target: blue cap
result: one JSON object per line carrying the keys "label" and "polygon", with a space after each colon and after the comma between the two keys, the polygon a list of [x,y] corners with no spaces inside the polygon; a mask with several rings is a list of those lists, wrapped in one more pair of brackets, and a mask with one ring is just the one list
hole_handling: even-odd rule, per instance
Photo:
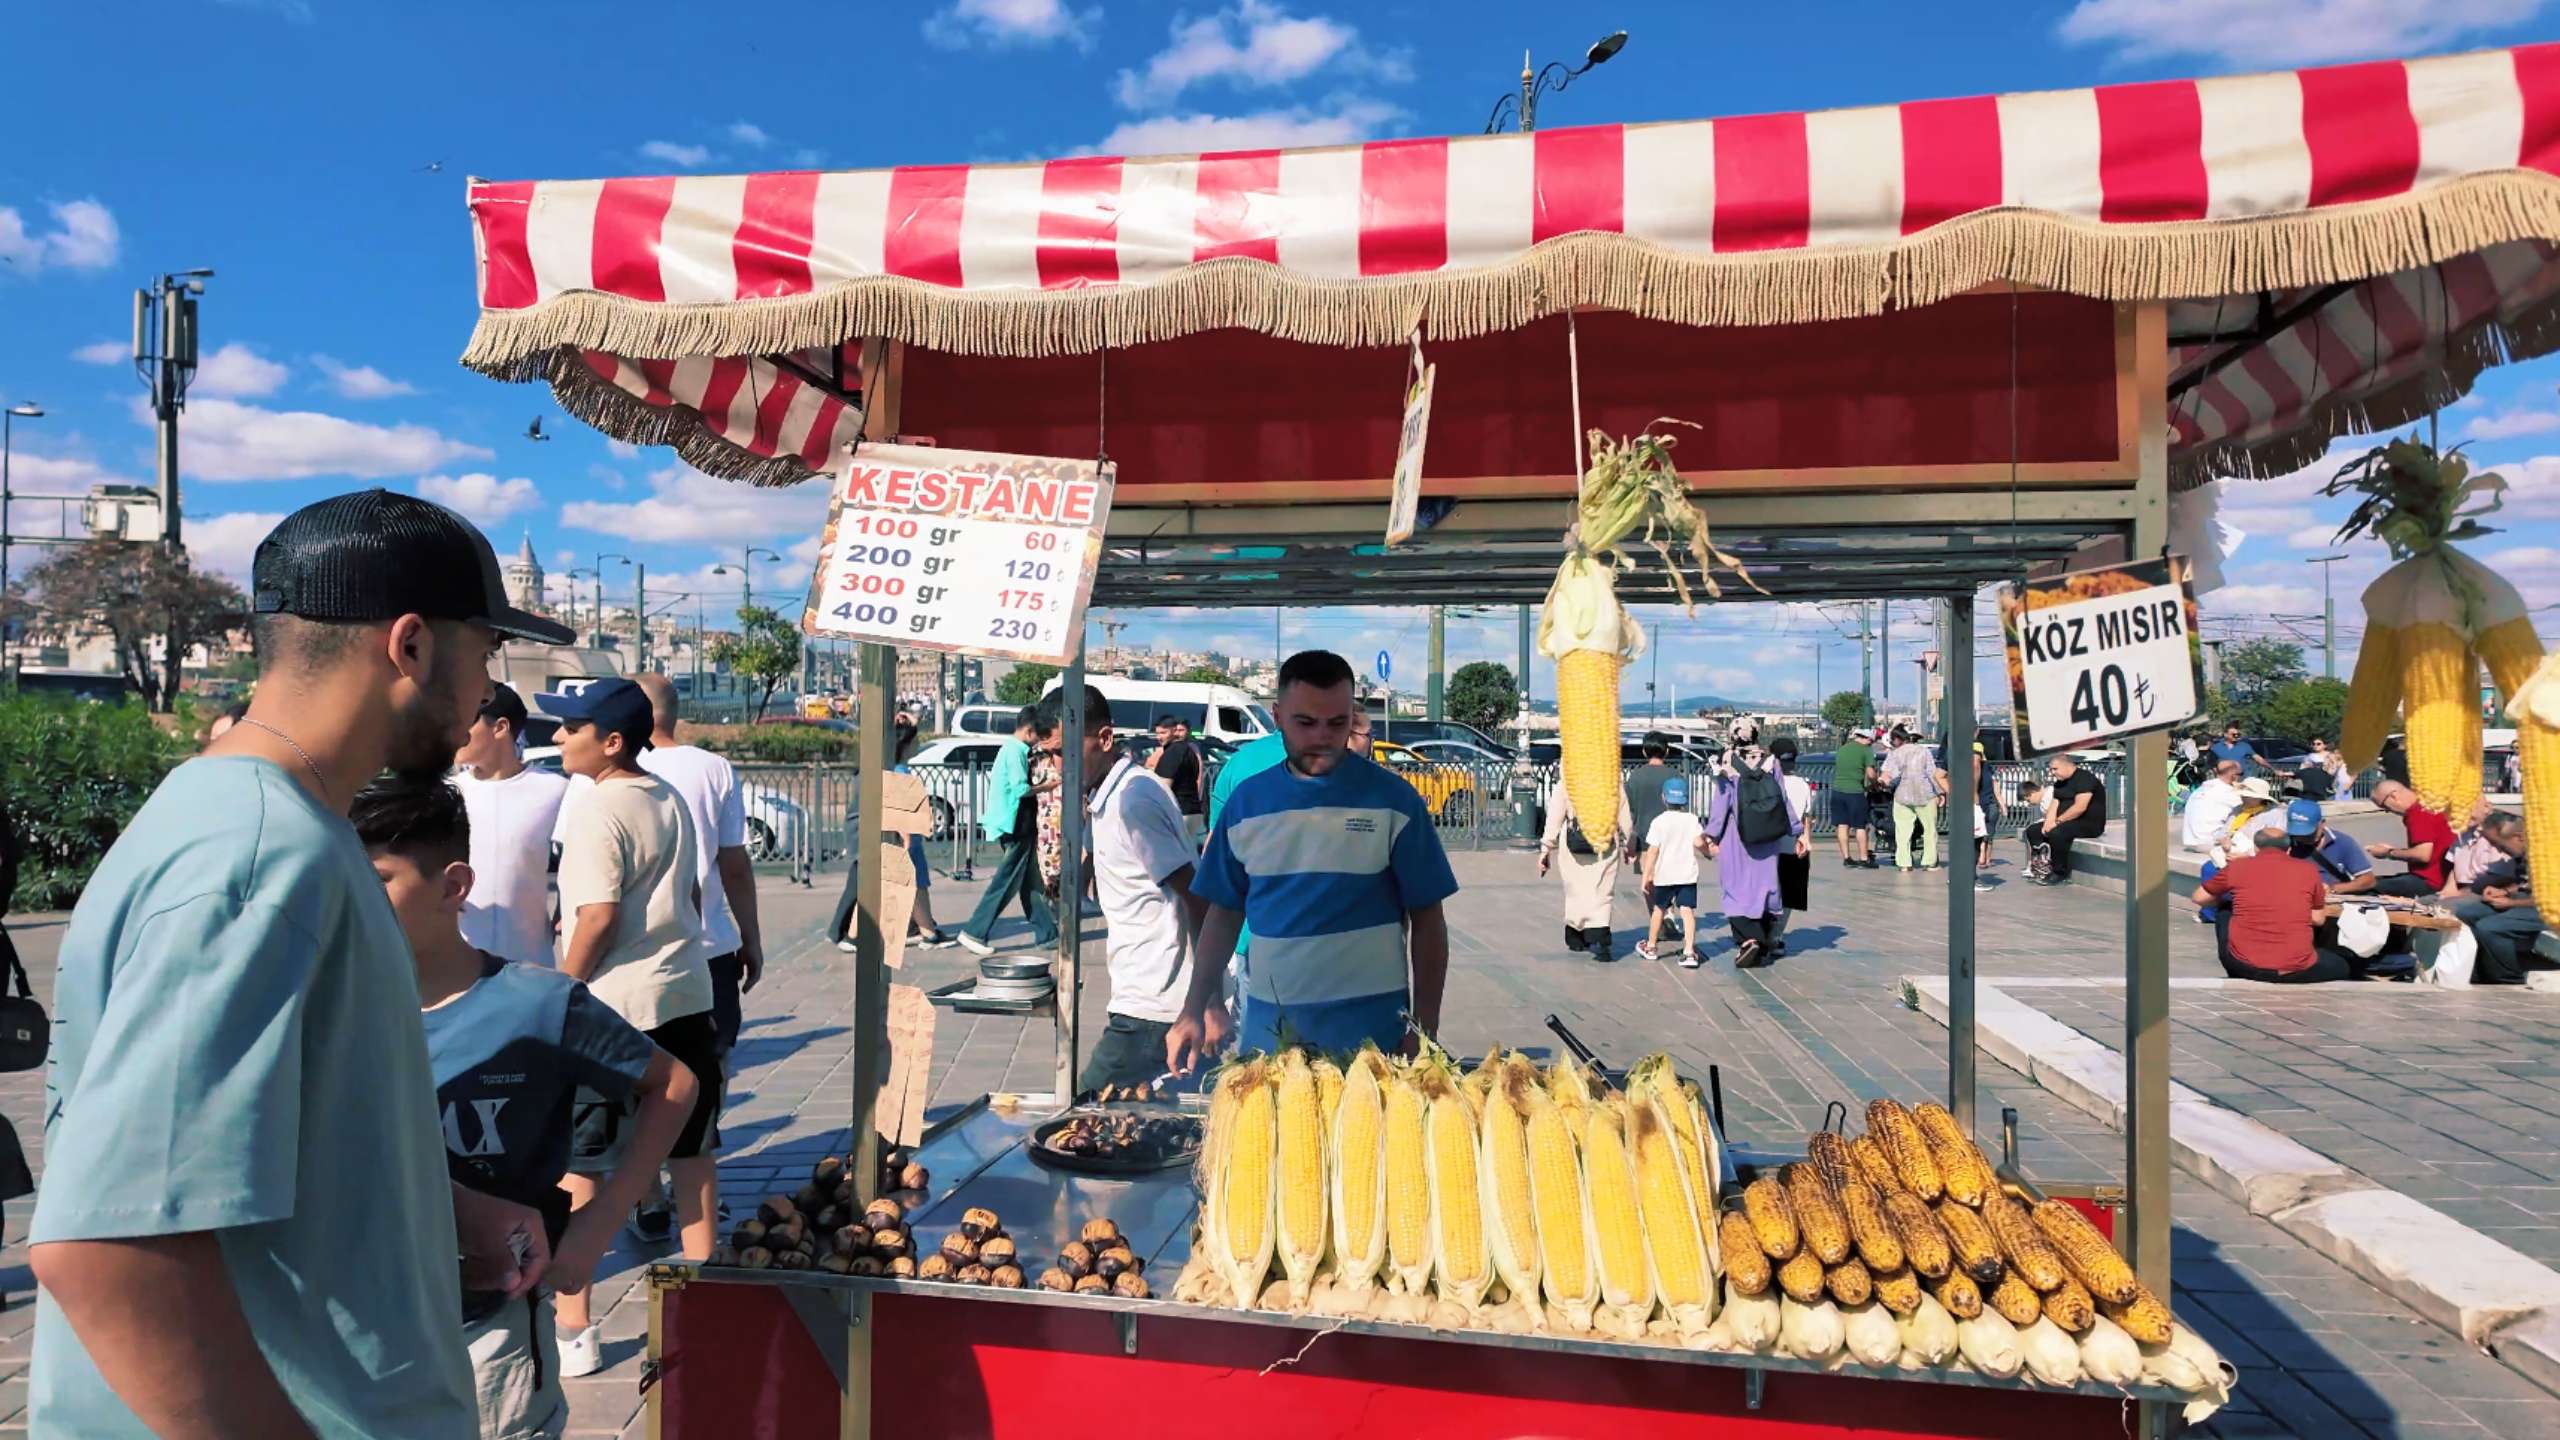
{"label": "blue cap", "polygon": [[1685,778],[1675,776],[1664,780],[1661,793],[1663,801],[1669,806],[1685,806],[1689,800],[1688,785]]}
{"label": "blue cap", "polygon": [[2324,822],[2323,810],[2318,802],[2306,799],[2296,799],[2286,806],[2285,830],[2289,837],[2306,837],[2316,834]]}
{"label": "blue cap", "polygon": [[654,711],[647,694],[630,679],[615,677],[596,681],[575,692],[542,692],[537,699],[542,712],[559,720],[589,722],[601,731],[625,735],[638,748],[647,748],[654,725]]}

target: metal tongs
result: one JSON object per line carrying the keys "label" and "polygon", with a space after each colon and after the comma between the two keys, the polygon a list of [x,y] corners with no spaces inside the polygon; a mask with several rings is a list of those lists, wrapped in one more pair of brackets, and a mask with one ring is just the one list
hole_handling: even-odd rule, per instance
{"label": "metal tongs", "polygon": [[[1616,1088],[1623,1088],[1627,1077],[1624,1071],[1610,1069],[1555,1013],[1544,1016],[1544,1025],[1558,1036],[1579,1062],[1597,1072],[1606,1083]],[[1721,1090],[1720,1069],[1711,1063],[1707,1068],[1706,1083],[1710,1113],[1719,1136],[1723,1135],[1726,1129]]]}

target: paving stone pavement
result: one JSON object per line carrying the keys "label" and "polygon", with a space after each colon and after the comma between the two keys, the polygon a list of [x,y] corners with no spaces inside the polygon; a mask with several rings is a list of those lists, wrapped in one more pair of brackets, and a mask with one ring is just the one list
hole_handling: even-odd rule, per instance
{"label": "paving stone pavement", "polygon": [[[1497,850],[1453,856],[1465,893],[1452,912],[1452,977],[1442,1036],[1454,1051],[1478,1054],[1491,1043],[1552,1051],[1542,1017],[1554,1012],[1605,1057],[1621,1063],[1661,1047],[1688,1069],[1720,1066],[1730,1129],[1739,1144],[1793,1144],[1835,1101],[1856,1112],[1878,1094],[1914,1098],[1943,1091],[1946,1032],[1901,1003],[1899,976],[1944,968],[1944,875],[1843,872],[1826,856],[1817,861],[1813,912],[1798,919],[1790,956],[1767,971],[1734,973],[1720,927],[1713,927],[1712,964],[1696,973],[1628,960],[1607,970],[1563,953],[1553,882],[1538,882],[1526,855]],[[2184,1174],[2174,1197],[2175,1307],[2243,1369],[2237,1403],[2197,1433],[2218,1436],[2560,1436],[2560,1402]],[[841,1146],[850,1107],[850,967],[814,934],[834,901],[831,880],[810,889],[768,879],[761,888],[771,958],[765,983],[749,996],[728,1117],[722,1192],[733,1208],[793,1182],[813,1157]],[[1983,977],[2120,974],[2121,902],[2102,894],[2005,884],[1980,897]],[[1987,1058],[1980,1074],[1980,1116],[1994,1145],[2000,1108],[2015,1106],[2028,1173],[2057,1181],[2117,1181],[2123,1170],[2121,1137]],[[574,1436],[637,1435],[647,1306],[637,1267],[659,1252],[625,1245],[608,1258],[596,1286],[609,1369],[572,1384]],[[931,1099],[938,1111],[991,1089],[1046,1090],[1053,1084],[1053,1034],[1048,1023],[938,1012]],[[22,1428],[30,1308],[23,1245],[0,1251],[0,1279],[15,1299],[0,1316],[0,1431]],[[36,1156],[41,1077],[0,1076],[0,1107]],[[58,916],[11,921],[41,991],[49,991]],[[973,958],[956,949],[912,954],[902,979],[929,987],[973,972]],[[1087,1027],[1099,1026],[1105,1001],[1099,921],[1088,921]],[[2173,936],[2174,974],[2219,974],[2200,936],[2183,925]],[[945,924],[963,914],[977,887],[939,877],[933,895]],[[2209,1090],[2195,1065],[2215,1064],[2181,1039],[2177,1077]],[[2494,1050],[2491,1065],[2550,1064],[2560,1051],[2546,1044],[2530,1059]],[[24,1235],[26,1202],[7,1207],[8,1234]]]}

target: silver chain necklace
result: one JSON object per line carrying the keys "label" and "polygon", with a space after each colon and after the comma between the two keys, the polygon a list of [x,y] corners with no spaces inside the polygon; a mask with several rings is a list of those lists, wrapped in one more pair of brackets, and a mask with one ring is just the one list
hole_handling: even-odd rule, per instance
{"label": "silver chain necklace", "polygon": [[294,751],[313,775],[324,798],[329,796],[329,784],[326,777],[308,752],[290,736],[276,727],[251,717],[243,716],[236,724],[254,727],[273,735]]}

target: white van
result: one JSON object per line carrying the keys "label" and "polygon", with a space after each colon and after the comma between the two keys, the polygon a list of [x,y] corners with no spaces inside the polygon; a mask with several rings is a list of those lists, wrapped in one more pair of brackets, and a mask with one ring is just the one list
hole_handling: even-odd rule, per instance
{"label": "white van", "polygon": [[[1237,687],[1194,682],[1133,680],[1115,675],[1089,676],[1089,683],[1109,700],[1113,727],[1123,734],[1148,732],[1162,718],[1186,720],[1194,734],[1237,744],[1277,731],[1270,711]],[[1062,681],[1053,678],[1044,692],[1044,699],[1057,691]],[[998,723],[1010,726],[1010,717]]]}

